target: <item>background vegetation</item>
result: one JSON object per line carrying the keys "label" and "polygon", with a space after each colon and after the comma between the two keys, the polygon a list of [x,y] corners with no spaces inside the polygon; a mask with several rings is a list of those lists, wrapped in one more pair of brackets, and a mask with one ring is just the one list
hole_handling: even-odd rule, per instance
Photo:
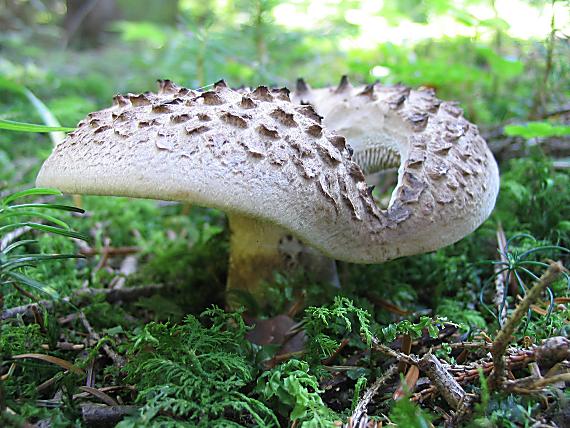
{"label": "background vegetation", "polygon": [[[0,426],[104,426],[124,417],[119,426],[330,426],[347,422],[367,388],[389,371],[395,361],[372,346],[375,340],[393,350],[420,354],[431,346],[441,360],[450,364],[474,364],[476,375],[462,386],[477,399],[461,424],[476,426],[530,426],[539,422],[563,427],[568,421],[570,396],[564,382],[535,391],[496,390],[486,384],[484,341],[494,340],[505,310],[509,315],[551,258],[566,261],[570,230],[570,164],[569,5],[568,1],[512,0],[329,0],[167,0],[141,3],[135,0],[0,0],[0,215],[0,276],[2,320],[0,327]],[[187,87],[202,88],[224,77],[231,86],[267,84],[291,87],[299,76],[315,87],[336,84],[343,73],[356,82],[433,86],[440,98],[460,101],[468,118],[479,126],[501,165],[501,191],[494,214],[477,232],[453,246],[432,253],[374,266],[340,265],[343,288],[332,290],[302,277],[288,279],[278,274],[268,288],[270,307],[248,306],[246,317],[220,310],[224,303],[228,235],[225,217],[217,211],[176,204],[118,198],[87,197],[73,201],[47,191],[16,193],[33,187],[38,168],[63,133],[16,132],[11,121],[72,127],[89,112],[107,107],[114,93],[154,91],[157,78],[168,78]],[[368,414],[400,426],[441,426],[455,414],[440,396],[426,393],[427,384],[403,364],[401,386],[396,375],[368,407]],[[514,336],[513,351],[533,350],[544,339],[568,335],[570,289],[562,276],[534,306]],[[282,334],[271,342],[262,331],[248,332],[245,322],[257,320]],[[483,343],[468,358],[458,341]],[[506,277],[485,261],[500,261],[511,275]],[[100,403],[118,408],[117,413],[97,414]],[[493,304],[498,289],[506,290],[503,305]],[[522,378],[533,373],[526,365],[514,373]],[[80,203],[84,214],[67,206]],[[15,208],[25,201],[39,206]]]}

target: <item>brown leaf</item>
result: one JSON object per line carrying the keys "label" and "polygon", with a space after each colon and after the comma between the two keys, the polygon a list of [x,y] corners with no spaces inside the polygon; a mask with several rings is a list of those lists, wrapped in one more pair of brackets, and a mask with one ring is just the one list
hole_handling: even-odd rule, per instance
{"label": "brown leaf", "polygon": [[100,399],[101,401],[110,406],[118,406],[119,404],[111,397],[107,394],[95,388],[90,387],[86,386],[81,386],[79,389],[92,395]]}
{"label": "brown leaf", "polygon": [[59,366],[76,374],[81,375],[85,375],[84,371],[80,368],[69,362],[60,358],[43,354],[39,354],[32,353],[28,354],[22,354],[11,357],[15,359],[20,359],[31,358],[40,360],[54,364]]}
{"label": "brown leaf", "polygon": [[409,392],[413,392],[419,377],[419,370],[417,366],[412,365],[408,370],[404,379],[404,380],[396,390],[393,395],[393,400],[398,400],[402,398]]}

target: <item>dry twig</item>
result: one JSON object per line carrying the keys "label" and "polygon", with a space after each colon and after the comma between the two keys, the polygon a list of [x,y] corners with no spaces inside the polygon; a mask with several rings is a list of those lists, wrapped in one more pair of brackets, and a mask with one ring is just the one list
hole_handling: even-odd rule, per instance
{"label": "dry twig", "polygon": [[457,409],[461,403],[465,398],[466,393],[449,371],[446,370],[437,357],[430,352],[427,352],[418,362],[419,367],[436,387],[438,391],[453,409]]}
{"label": "dry twig", "polygon": [[551,262],[549,267],[539,280],[539,282],[530,289],[525,297],[507,320],[497,335],[494,341],[491,349],[491,353],[493,360],[494,368],[490,378],[490,387],[497,389],[502,386],[505,376],[505,362],[504,355],[513,334],[516,328],[532,304],[539,299],[542,293],[549,285],[553,283],[564,270],[562,264],[558,262]]}

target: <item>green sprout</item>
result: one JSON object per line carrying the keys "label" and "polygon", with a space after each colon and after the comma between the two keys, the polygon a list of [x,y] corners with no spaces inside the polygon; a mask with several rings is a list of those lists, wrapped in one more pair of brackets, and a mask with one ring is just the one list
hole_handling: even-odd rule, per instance
{"label": "green sprout", "polygon": [[[507,240],[503,248],[498,248],[503,260],[498,261],[487,261],[482,263],[492,264],[499,267],[489,279],[484,284],[480,292],[480,302],[485,309],[494,316],[502,327],[503,321],[499,315],[505,310],[507,303],[508,291],[508,287],[513,277],[521,292],[525,296],[528,288],[523,277],[529,277],[534,281],[539,281],[539,275],[530,269],[546,269],[550,266],[547,263],[531,259],[531,257],[541,252],[568,253],[570,254],[570,250],[564,247],[556,245],[542,245],[531,235],[522,233],[514,236]],[[502,301],[497,313],[484,302],[484,295],[487,288],[497,276],[505,274],[504,289]],[[519,241],[525,239],[530,240],[538,244],[530,249],[522,251],[511,246],[514,241]],[[554,295],[551,289],[547,287],[547,291],[549,298],[549,307],[547,313],[547,323],[550,318],[554,305]],[[526,332],[531,316],[531,309],[529,309],[524,329]],[[570,277],[567,272],[563,273],[570,288]]]}
{"label": "green sprout", "polygon": [[[20,203],[20,199],[31,196],[41,196],[61,195],[59,191],[51,189],[35,188],[13,193],[0,200],[0,236],[5,236],[9,233],[18,230],[35,230],[82,240],[88,240],[87,236],[74,231],[62,220],[46,212],[52,210],[83,213],[82,209],[71,206],[48,203]],[[22,272],[26,267],[35,267],[40,264],[54,260],[76,258],[82,257],[74,254],[52,254],[30,253],[16,250],[22,250],[29,245],[36,244],[37,240],[15,238],[13,242],[2,245],[2,240],[0,240],[0,286],[13,284],[26,285],[54,298],[58,297],[57,292],[47,285],[39,282]],[[40,223],[38,219],[44,222],[49,224]]]}

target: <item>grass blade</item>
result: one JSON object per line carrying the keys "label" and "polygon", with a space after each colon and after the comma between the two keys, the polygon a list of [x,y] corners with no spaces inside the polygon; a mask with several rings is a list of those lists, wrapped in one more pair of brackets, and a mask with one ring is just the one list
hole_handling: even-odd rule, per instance
{"label": "grass blade", "polygon": [[57,132],[64,135],[62,139],[65,138],[65,134],[62,132],[70,132],[74,130],[74,128],[71,128],[59,126],[50,126],[20,122],[12,121],[10,120],[0,119],[0,129],[11,131],[22,132],[44,133],[48,132],[53,133]]}

